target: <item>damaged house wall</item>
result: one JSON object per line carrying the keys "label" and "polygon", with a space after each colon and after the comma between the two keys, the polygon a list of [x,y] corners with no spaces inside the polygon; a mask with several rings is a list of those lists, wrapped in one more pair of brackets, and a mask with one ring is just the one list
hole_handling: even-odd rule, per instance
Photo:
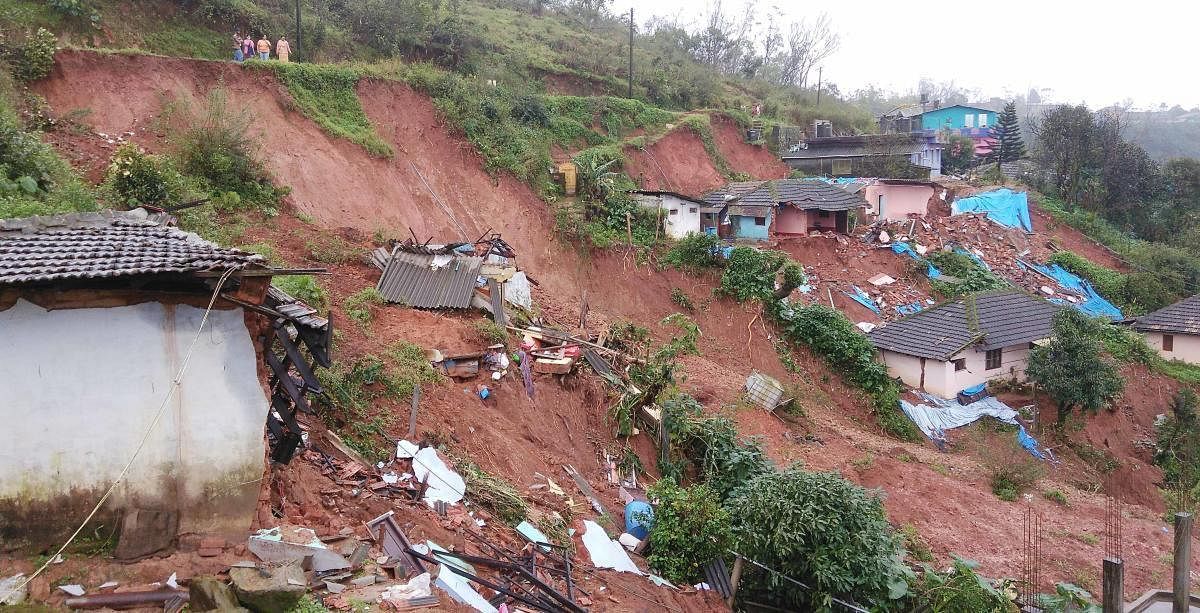
{"label": "damaged house wall", "polygon": [[889,220],[907,220],[909,215],[926,216],[929,202],[935,191],[933,185],[905,184],[892,184],[878,181],[868,185],[864,191],[870,214]]}
{"label": "damaged house wall", "polygon": [[[6,444],[0,447],[0,539],[5,549],[34,548],[55,544],[79,522],[128,461],[165,397],[201,321],[205,309],[169,301],[94,308],[46,309],[20,298],[0,313],[0,373],[0,418],[6,426]],[[258,361],[242,308],[213,310],[192,354],[186,375],[124,481],[104,508],[109,518],[117,508],[163,511],[175,520],[162,524],[186,532],[242,537],[254,516],[264,458],[263,421],[269,408],[259,376]]]}
{"label": "damaged house wall", "polygon": [[[949,360],[926,358],[885,350],[879,352],[881,359],[887,367],[890,376],[899,378],[909,387],[920,388],[938,397],[950,399],[955,398],[959,391],[991,380],[1008,379],[1025,380],[1025,371],[1030,351],[1027,344],[1002,348],[999,368],[987,369],[986,352],[972,347],[956,354]],[[956,371],[954,361],[962,359],[964,369]]]}

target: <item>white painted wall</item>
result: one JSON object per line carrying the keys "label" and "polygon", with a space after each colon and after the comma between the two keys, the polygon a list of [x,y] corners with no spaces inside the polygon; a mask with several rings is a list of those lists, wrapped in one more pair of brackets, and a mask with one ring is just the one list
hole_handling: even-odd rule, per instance
{"label": "white painted wall", "polygon": [[[21,299],[0,315],[0,423],[4,424],[0,458],[0,497],[36,502],[78,491],[106,488],[118,475],[152,421],[200,323],[204,310],[184,305],[170,306],[155,302],[111,308],[47,310]],[[222,509],[223,516],[210,515],[222,496],[238,493],[237,484],[262,477],[264,454],[263,431],[268,404],[257,374],[257,358],[241,309],[213,310],[195,348],[185,378],[115,496],[118,507],[131,500],[181,509],[180,532],[220,532],[234,522],[249,527],[255,508]],[[197,510],[202,503],[208,505],[208,512]]]}
{"label": "white painted wall", "polygon": [[656,195],[638,194],[636,198],[639,204],[646,207],[661,209],[661,213],[666,233],[673,238],[681,238],[690,233],[701,233],[700,216],[700,203],[681,199],[675,196],[667,194]]}
{"label": "white painted wall", "polygon": [[1149,346],[1159,352],[1167,360],[1179,360],[1194,364],[1200,364],[1200,336],[1183,334],[1173,334],[1173,344],[1171,352],[1163,349],[1163,333],[1148,332],[1143,334]]}
{"label": "white painted wall", "polygon": [[[1000,368],[986,370],[986,353],[970,347],[953,357],[951,361],[942,361],[917,357],[884,350],[879,352],[880,358],[887,367],[890,376],[900,378],[905,384],[915,388],[922,388],[931,394],[944,398],[954,398],[959,391],[990,380],[1015,378],[1024,382],[1029,353],[1028,344],[1003,348]],[[965,359],[965,370],[954,371],[953,359]]]}

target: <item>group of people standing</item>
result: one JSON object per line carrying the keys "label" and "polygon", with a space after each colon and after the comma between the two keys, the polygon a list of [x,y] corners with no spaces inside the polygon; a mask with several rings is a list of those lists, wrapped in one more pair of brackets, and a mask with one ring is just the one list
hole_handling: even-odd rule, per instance
{"label": "group of people standing", "polygon": [[248,59],[254,59],[267,60],[271,58],[272,49],[274,49],[275,56],[279,61],[288,62],[290,54],[290,46],[285,37],[281,37],[274,45],[263,35],[256,43],[248,33],[244,37],[240,32],[233,35],[234,60],[238,63]]}

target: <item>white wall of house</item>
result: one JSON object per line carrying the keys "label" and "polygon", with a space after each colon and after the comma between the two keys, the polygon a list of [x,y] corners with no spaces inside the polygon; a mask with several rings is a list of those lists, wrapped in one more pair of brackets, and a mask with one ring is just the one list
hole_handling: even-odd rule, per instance
{"label": "white wall of house", "polygon": [[[0,499],[34,506],[79,492],[103,492],[118,476],[163,402],[204,314],[200,308],[151,302],[119,307],[48,310],[20,299],[0,314],[0,415],[5,441],[0,447]],[[255,515],[254,495],[246,496],[244,482],[260,479],[264,465],[263,429],[269,405],[258,376],[258,359],[241,309],[213,310],[197,342],[184,378],[110,504],[180,511],[180,532],[244,535]],[[232,509],[221,501],[235,498]],[[249,494],[258,492],[258,484],[251,484]]]}
{"label": "white wall of house", "polygon": [[[1179,360],[1194,364],[1200,364],[1200,336],[1184,334],[1166,334],[1155,332],[1145,332],[1144,335],[1149,346],[1159,352],[1167,360]],[[1170,350],[1165,349],[1164,336],[1170,336]]]}
{"label": "white wall of house", "polygon": [[641,206],[660,209],[665,230],[668,235],[674,238],[681,238],[689,233],[698,233],[702,232],[700,221],[700,203],[679,198],[669,194],[653,195],[639,194],[635,197]]}
{"label": "white wall of house", "polygon": [[[1029,353],[1028,343],[1004,348],[1001,351],[999,368],[986,369],[986,352],[968,348],[946,361],[917,357],[886,350],[880,350],[880,358],[887,367],[890,376],[899,378],[909,386],[923,389],[929,393],[944,398],[954,398],[959,391],[990,380],[1015,378],[1024,382]],[[956,370],[955,360],[963,360],[961,370]]]}

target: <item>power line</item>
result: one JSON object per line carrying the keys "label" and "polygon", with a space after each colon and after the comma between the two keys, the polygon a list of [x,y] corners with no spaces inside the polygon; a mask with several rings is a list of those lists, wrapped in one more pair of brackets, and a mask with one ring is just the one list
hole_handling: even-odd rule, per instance
{"label": "power line", "polygon": [[[727,550],[727,553],[737,556],[749,563],[757,567],[773,574],[810,592],[815,591],[813,588],[804,583],[732,550]],[[836,597],[830,596],[831,601],[838,604],[855,613],[870,613],[870,611],[854,603],[843,600]]]}

